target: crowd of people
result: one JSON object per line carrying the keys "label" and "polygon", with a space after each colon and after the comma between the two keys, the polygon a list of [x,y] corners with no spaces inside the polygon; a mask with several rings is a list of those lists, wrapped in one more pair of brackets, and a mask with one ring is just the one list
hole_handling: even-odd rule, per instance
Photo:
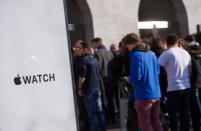
{"label": "crowd of people", "polygon": [[[126,79],[133,88],[133,101],[135,101],[133,105],[137,113],[138,125],[141,131],[163,131],[163,127],[160,118],[161,109],[167,111],[171,131],[189,131],[192,123],[192,127],[194,131],[200,131],[201,95],[201,48],[198,43],[194,40],[193,36],[188,36],[183,39],[182,38],[178,38],[176,34],[169,34],[165,40],[151,34],[144,39],[141,39],[136,33],[130,33],[123,37],[118,47],[112,43],[108,51],[101,38],[94,38],[91,42],[87,42],[80,40],[75,43],[73,49],[73,59],[74,77],[77,94],[77,101],[80,123],[80,130],[93,131],[106,131],[107,124],[116,123],[116,117],[119,112],[119,89],[118,80],[122,78]],[[167,104],[165,108],[163,106],[163,102],[167,99]]]}

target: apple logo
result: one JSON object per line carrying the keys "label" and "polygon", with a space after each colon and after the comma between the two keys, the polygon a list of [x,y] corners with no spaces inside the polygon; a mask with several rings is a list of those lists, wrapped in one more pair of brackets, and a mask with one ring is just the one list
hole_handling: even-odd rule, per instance
{"label": "apple logo", "polygon": [[14,78],[14,83],[17,85],[21,85],[21,81],[20,78],[21,78],[18,73],[17,77]]}

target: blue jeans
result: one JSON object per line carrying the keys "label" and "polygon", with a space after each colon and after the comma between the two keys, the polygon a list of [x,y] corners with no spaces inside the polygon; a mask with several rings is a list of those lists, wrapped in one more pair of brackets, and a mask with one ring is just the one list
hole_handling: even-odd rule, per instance
{"label": "blue jeans", "polygon": [[85,94],[84,98],[85,104],[89,119],[90,123],[90,131],[106,131],[106,127],[105,116],[102,105],[101,94],[101,92],[99,91],[89,91]]}

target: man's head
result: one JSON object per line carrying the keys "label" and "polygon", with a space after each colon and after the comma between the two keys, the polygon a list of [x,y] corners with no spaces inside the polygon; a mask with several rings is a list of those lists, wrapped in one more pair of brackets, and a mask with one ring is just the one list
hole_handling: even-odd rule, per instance
{"label": "man's head", "polygon": [[193,41],[194,41],[193,36],[189,35],[184,38],[187,43],[187,44]]}
{"label": "man's head", "polygon": [[75,44],[73,48],[74,53],[73,51],[74,55],[75,56],[81,56],[81,52],[80,47],[81,49],[81,44],[79,44],[83,41],[79,40],[75,43]]}
{"label": "man's head", "polygon": [[167,44],[168,48],[176,46],[178,46],[178,38],[176,34],[169,34],[166,39]]}
{"label": "man's head", "polygon": [[80,43],[81,47],[80,49],[81,55],[83,55],[87,53],[91,53],[91,49],[89,43],[87,42],[82,42]]}
{"label": "man's head", "polygon": [[92,43],[93,48],[96,48],[102,44],[102,39],[100,38],[96,38],[91,41]]}
{"label": "man's head", "polygon": [[185,37],[185,46],[199,46],[199,43],[195,41],[195,39],[192,35],[188,35],[190,36]]}
{"label": "man's head", "polygon": [[127,34],[122,40],[123,44],[125,44],[125,46],[129,49],[127,50],[131,51],[139,44],[141,40],[139,36],[138,35],[134,33],[129,33],[131,34]]}
{"label": "man's head", "polygon": [[159,50],[157,49],[162,50],[166,48],[166,45],[165,40],[164,40],[160,37],[159,36],[155,38],[153,44],[152,42],[151,49],[154,50]]}
{"label": "man's head", "polygon": [[116,45],[115,44],[111,44],[110,49],[111,52],[114,53],[117,51]]}

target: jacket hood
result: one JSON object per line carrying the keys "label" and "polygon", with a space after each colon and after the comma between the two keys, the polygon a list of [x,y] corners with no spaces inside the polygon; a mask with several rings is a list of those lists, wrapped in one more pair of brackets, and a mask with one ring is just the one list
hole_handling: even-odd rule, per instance
{"label": "jacket hood", "polygon": [[139,51],[144,51],[145,52],[150,50],[150,49],[149,45],[148,45],[144,43],[139,43],[134,49],[134,51],[138,50]]}

